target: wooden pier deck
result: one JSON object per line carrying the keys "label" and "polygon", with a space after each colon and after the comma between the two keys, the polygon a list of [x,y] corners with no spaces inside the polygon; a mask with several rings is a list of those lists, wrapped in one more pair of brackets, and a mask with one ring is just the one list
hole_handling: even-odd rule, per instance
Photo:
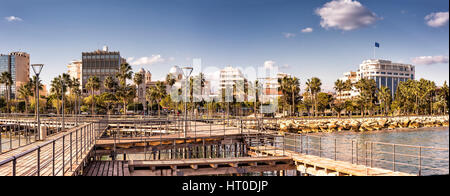
{"label": "wooden pier deck", "polygon": [[394,171],[378,168],[373,168],[367,167],[363,165],[358,165],[347,162],[341,161],[337,161],[332,159],[315,156],[311,155],[307,155],[292,151],[280,149],[272,146],[261,146],[257,147],[249,147],[254,152],[254,156],[287,156],[293,159],[297,166],[297,170],[305,174],[320,176],[416,176],[411,174],[400,172],[392,172]]}
{"label": "wooden pier deck", "polygon": [[127,161],[94,161],[89,164],[89,165],[85,170],[83,176],[130,176],[129,166]]}
{"label": "wooden pier deck", "polygon": [[[66,132],[59,133],[47,138],[43,141],[38,141],[28,145],[24,146],[18,148],[2,154],[0,156],[0,176],[10,176],[14,175],[19,176],[51,176],[56,175],[63,176],[72,175],[80,169],[82,164],[91,152],[92,147],[95,145],[95,136],[94,125],[90,123],[71,129]],[[13,158],[17,159],[1,165],[3,161],[11,160]]]}
{"label": "wooden pier deck", "polygon": [[220,125],[211,125],[206,123],[198,122],[197,127],[195,128],[190,128],[185,137],[180,129],[178,133],[163,134],[154,136],[139,136],[131,137],[113,138],[101,139],[97,141],[97,145],[131,145],[137,143],[141,143],[144,141],[172,141],[175,139],[183,139],[206,138],[210,138],[228,136],[233,136],[247,134],[256,134],[261,133],[257,130],[237,127],[233,127]]}
{"label": "wooden pier deck", "polygon": [[287,170],[295,170],[294,161],[288,157],[278,157],[273,156],[269,157],[244,157],[226,158],[204,159],[165,160],[151,161],[129,161],[130,172],[132,176],[188,176],[211,175],[243,174],[257,172]]}

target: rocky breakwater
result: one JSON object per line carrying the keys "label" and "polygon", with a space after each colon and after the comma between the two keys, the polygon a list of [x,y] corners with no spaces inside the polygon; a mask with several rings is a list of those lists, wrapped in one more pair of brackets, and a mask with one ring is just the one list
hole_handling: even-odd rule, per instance
{"label": "rocky breakwater", "polygon": [[333,119],[308,120],[296,119],[290,119],[284,120],[280,119],[278,123],[280,131],[284,132],[307,133],[329,132],[342,131],[348,131],[361,132],[383,130],[390,130],[400,128],[410,128],[433,127],[449,126],[449,116],[425,116],[423,117],[385,117],[375,118]]}

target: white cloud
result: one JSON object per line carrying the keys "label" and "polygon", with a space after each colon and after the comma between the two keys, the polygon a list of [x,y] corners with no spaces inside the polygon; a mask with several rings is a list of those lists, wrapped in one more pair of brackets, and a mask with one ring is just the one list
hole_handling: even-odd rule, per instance
{"label": "white cloud", "polygon": [[20,18],[15,16],[8,16],[10,17],[5,17],[5,21],[6,20],[9,22],[22,21],[24,20]]}
{"label": "white cloud", "polygon": [[271,60],[267,60],[269,61],[265,61],[264,64],[264,68],[267,69],[273,69],[276,62]]}
{"label": "white cloud", "polygon": [[322,20],[320,24],[323,28],[327,29],[331,28],[340,29],[346,31],[354,30],[360,28],[368,26],[372,24],[381,19],[374,13],[362,5],[360,2],[351,0],[334,0],[327,3],[322,7],[315,10],[315,13],[320,16]]}
{"label": "white cloud", "polygon": [[281,66],[282,69],[286,69],[290,68],[290,65],[289,64],[285,64]]}
{"label": "white cloud", "polygon": [[288,38],[292,38],[296,36],[296,34],[292,33],[283,33],[283,35],[284,37],[290,39]]}
{"label": "white cloud", "polygon": [[428,26],[438,28],[436,27],[441,27],[445,25],[449,22],[449,12],[439,12],[435,13],[432,13],[428,15],[425,17],[426,23]]}
{"label": "white cloud", "polygon": [[165,62],[165,59],[162,58],[161,55],[153,55],[150,57],[142,57],[138,59],[134,60],[134,57],[132,57],[128,58],[129,64],[134,66],[139,65],[151,65],[156,63]]}
{"label": "white cloud", "polygon": [[447,56],[422,56],[420,57],[416,57],[412,59],[412,61],[414,64],[423,65],[442,64],[449,63],[449,57]]}
{"label": "white cloud", "polygon": [[309,28],[305,28],[300,31],[303,33],[309,33],[313,32],[313,28],[307,27]]}

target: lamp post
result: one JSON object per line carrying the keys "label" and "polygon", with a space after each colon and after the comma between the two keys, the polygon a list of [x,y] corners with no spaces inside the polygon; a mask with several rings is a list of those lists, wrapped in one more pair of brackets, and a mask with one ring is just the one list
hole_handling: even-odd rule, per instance
{"label": "lamp post", "polygon": [[193,69],[192,67],[184,67],[183,69],[183,73],[185,77],[185,97],[184,102],[185,100],[184,115],[184,137],[188,136],[187,135],[188,124],[187,121],[187,92],[189,78],[192,73]]}
{"label": "lamp post", "polygon": [[42,64],[33,64],[31,65],[36,76],[36,82],[35,86],[36,92],[36,114],[37,129],[39,133],[39,140],[43,140],[45,138],[46,134],[40,127],[40,120],[39,101],[39,76],[44,65]]}

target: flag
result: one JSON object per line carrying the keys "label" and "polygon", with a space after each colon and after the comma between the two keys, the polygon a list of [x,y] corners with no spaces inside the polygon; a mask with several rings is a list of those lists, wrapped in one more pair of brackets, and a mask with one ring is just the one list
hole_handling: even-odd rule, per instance
{"label": "flag", "polygon": [[377,42],[375,42],[375,47],[380,48],[380,44]]}

